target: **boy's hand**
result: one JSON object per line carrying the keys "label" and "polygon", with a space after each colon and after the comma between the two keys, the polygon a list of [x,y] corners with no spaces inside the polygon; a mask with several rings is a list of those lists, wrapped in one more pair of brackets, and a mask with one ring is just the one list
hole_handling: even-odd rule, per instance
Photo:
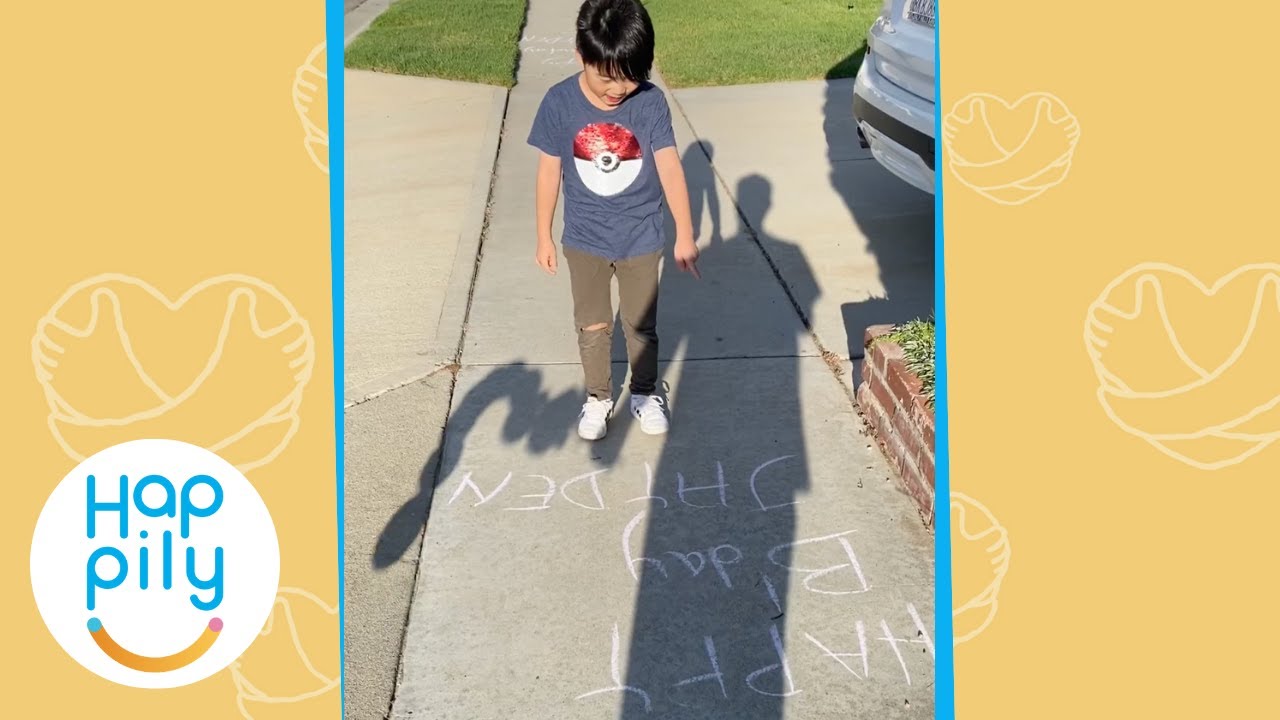
{"label": "boy's hand", "polygon": [[674,258],[679,269],[686,272],[690,272],[697,279],[701,279],[696,263],[699,256],[699,252],[695,243],[690,239],[678,239],[675,245],[674,252]]}
{"label": "boy's hand", "polygon": [[539,267],[551,275],[556,275],[558,260],[555,243],[548,239],[539,239],[535,254],[535,260]]}

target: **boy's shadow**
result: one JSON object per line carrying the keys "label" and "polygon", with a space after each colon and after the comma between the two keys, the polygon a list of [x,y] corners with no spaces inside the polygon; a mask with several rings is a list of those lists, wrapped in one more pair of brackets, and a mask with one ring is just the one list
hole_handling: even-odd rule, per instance
{"label": "boy's shadow", "polygon": [[440,479],[448,478],[454,470],[468,435],[482,415],[495,403],[506,402],[507,415],[502,427],[501,440],[509,445],[524,441],[529,452],[538,455],[563,446],[576,425],[572,421],[582,401],[580,392],[566,391],[552,398],[543,390],[541,373],[530,366],[517,364],[496,368],[456,402],[448,416],[439,445],[423,466],[420,476],[418,493],[403,504],[386,523],[378,539],[372,560],[373,568],[384,569],[401,560],[407,550],[422,533],[430,508],[434,489]]}

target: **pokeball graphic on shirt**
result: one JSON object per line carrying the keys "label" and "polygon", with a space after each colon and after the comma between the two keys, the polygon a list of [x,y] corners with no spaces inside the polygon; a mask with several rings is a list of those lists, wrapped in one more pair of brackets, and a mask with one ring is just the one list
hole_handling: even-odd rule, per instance
{"label": "pokeball graphic on shirt", "polygon": [[612,196],[624,191],[634,182],[643,166],[643,155],[640,144],[633,133],[623,126],[613,123],[595,123],[585,127],[576,134],[574,145],[575,164],[580,178],[591,191],[601,196]]}

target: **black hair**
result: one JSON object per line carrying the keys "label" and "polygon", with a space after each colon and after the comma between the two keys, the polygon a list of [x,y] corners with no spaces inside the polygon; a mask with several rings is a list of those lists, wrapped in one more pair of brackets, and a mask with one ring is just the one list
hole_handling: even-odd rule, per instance
{"label": "black hair", "polygon": [[623,77],[638,83],[648,81],[654,58],[654,30],[646,8],[637,0],[585,0],[580,9],[577,20],[576,45],[584,63],[595,67],[613,77]]}

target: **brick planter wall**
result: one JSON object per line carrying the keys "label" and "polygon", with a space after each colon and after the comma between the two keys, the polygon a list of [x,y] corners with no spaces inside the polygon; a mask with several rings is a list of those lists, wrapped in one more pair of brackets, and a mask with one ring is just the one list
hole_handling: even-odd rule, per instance
{"label": "brick planter wall", "polygon": [[928,527],[934,527],[934,414],[921,394],[921,381],[906,368],[902,348],[887,340],[873,341],[892,332],[893,326],[883,325],[868,328],[864,340],[867,347],[862,368],[863,382],[857,390],[858,403],[878,442],[897,471],[899,482],[919,506],[922,517]]}

